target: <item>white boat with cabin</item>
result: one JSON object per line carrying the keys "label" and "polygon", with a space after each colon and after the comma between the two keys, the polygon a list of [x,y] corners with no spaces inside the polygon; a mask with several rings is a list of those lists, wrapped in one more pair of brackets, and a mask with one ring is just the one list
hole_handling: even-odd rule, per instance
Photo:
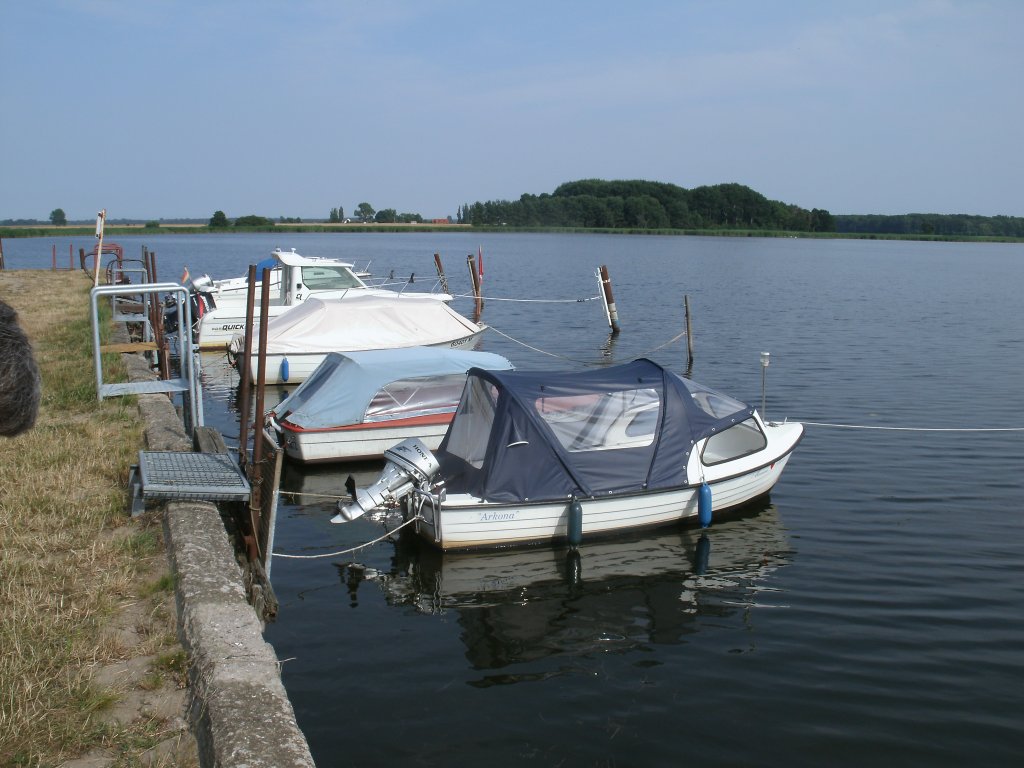
{"label": "white boat with cabin", "polygon": [[[369,286],[355,270],[352,263],[331,258],[302,256],[293,249],[286,251],[275,249],[271,257],[258,265],[258,284],[262,281],[263,268],[271,269],[270,295],[268,317],[277,317],[300,305],[311,297],[340,299],[356,295],[377,295],[425,298],[447,302],[453,299],[448,293],[406,291],[407,282]],[[226,348],[233,336],[245,328],[248,291],[248,276],[212,281],[207,274],[191,281],[195,341],[201,349]],[[261,291],[257,290],[255,300],[257,325],[261,304]]]}
{"label": "white boat with cabin", "polygon": [[576,372],[470,371],[460,405],[436,453],[414,440],[406,440],[385,452],[386,467],[376,483],[342,504],[332,522],[345,522],[377,508],[400,507],[422,537],[442,549],[467,549],[568,541],[572,545],[587,539],[692,520],[708,524],[714,515],[766,495],[774,487],[804,432],[801,423],[764,422],[755,408],[676,374],[651,361],[642,359],[624,365]]}

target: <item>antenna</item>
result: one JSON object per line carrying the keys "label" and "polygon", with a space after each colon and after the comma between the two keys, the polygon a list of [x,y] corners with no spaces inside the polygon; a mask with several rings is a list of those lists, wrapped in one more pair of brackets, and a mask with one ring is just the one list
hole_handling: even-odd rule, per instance
{"label": "antenna", "polygon": [[770,362],[770,353],[766,351],[760,352],[760,362],[762,369],[762,403],[761,414],[762,420],[766,421],[766,410],[765,406],[766,400],[766,372]]}

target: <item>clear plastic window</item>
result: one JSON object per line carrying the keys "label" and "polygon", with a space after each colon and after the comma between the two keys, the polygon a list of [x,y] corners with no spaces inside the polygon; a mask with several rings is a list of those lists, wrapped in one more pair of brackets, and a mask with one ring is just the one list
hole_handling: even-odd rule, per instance
{"label": "clear plastic window", "polygon": [[701,454],[702,462],[706,465],[713,465],[745,456],[764,449],[767,444],[767,439],[754,418],[750,418],[709,437]]}
{"label": "clear plastic window", "polygon": [[535,401],[535,409],[550,427],[563,447],[571,452],[606,450],[647,446],[653,442],[659,421],[661,403],[656,389],[647,388],[573,396],[542,397]]}
{"label": "clear plastic window", "polygon": [[338,266],[303,266],[301,270],[301,281],[308,290],[343,290],[353,288],[364,287],[364,285],[354,273],[347,268]]}
{"label": "clear plastic window", "polygon": [[493,386],[481,379],[471,376],[458,406],[458,410],[446,436],[448,452],[479,469],[483,464],[495,411],[496,393]]}
{"label": "clear plastic window", "polygon": [[445,376],[405,379],[392,382],[378,390],[368,406],[365,416],[365,421],[382,421],[392,419],[434,414],[454,411],[460,400],[466,381],[466,376],[463,372]]}
{"label": "clear plastic window", "polygon": [[746,408],[744,403],[698,384],[689,379],[686,384],[695,403],[708,414],[717,418],[723,418]]}

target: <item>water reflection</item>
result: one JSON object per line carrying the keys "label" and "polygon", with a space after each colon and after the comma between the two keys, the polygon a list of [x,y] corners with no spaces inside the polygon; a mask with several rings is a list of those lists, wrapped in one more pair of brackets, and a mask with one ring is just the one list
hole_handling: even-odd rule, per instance
{"label": "water reflection", "polygon": [[[769,589],[768,576],[793,555],[775,508],[764,501],[738,517],[717,524],[707,531],[690,528],[583,545],[578,551],[547,547],[476,553],[444,553],[420,542],[413,534],[397,540],[391,569],[386,574],[355,563],[336,566],[351,604],[357,603],[357,591],[371,583],[383,591],[388,604],[424,614],[456,616],[467,658],[475,669],[492,670],[547,657],[635,649],[651,644],[678,644],[700,629],[701,619],[747,611],[757,604],[759,594]],[[486,678],[480,685],[518,680]]]}

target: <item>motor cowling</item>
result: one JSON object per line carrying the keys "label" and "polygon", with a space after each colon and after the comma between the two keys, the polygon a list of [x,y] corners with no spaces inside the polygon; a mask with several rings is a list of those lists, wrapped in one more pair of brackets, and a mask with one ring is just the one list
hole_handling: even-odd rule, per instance
{"label": "motor cowling", "polygon": [[377,481],[366,489],[357,490],[353,501],[338,503],[339,513],[332,518],[331,523],[337,523],[351,521],[376,508],[396,505],[406,496],[417,489],[426,490],[432,485],[440,467],[436,458],[419,438],[409,438],[386,450],[383,455],[387,463]]}

